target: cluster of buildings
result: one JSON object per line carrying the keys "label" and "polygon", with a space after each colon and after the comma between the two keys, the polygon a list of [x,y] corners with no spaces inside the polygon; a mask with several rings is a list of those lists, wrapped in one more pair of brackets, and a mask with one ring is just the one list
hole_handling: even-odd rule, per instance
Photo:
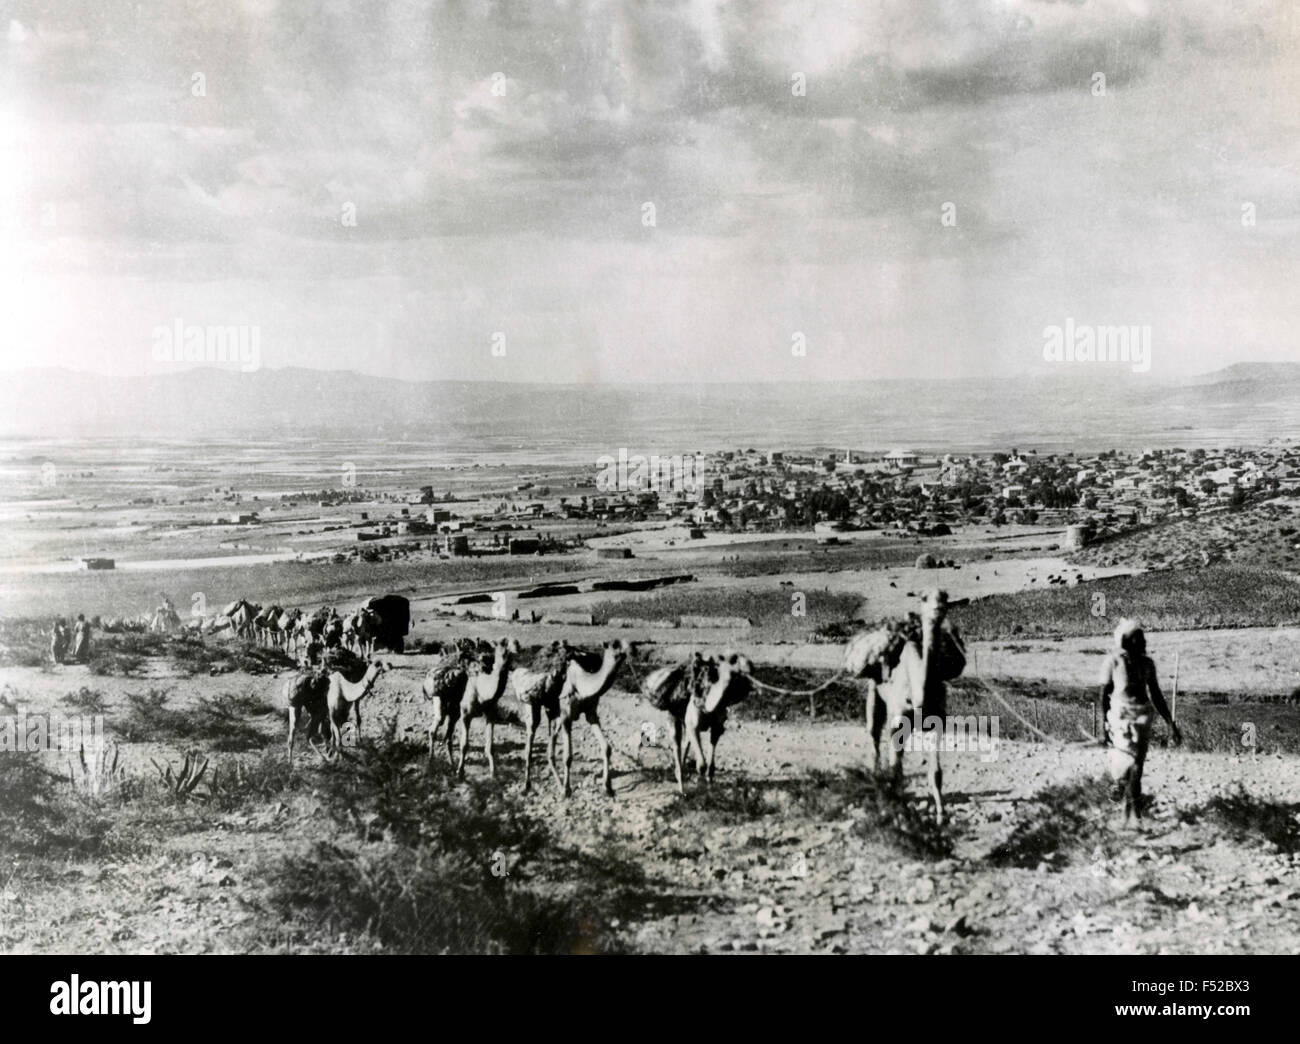
{"label": "cluster of buildings", "polygon": [[672,490],[636,489],[528,505],[535,518],[594,519],[601,522],[677,521],[696,526],[778,531],[796,529],[897,529],[941,535],[954,524],[993,523],[1090,526],[1098,531],[1154,522],[1207,509],[1232,507],[1255,495],[1300,493],[1300,447],[1273,446],[1255,449],[1110,451],[1098,454],[1042,454],[1012,450],[1004,453],[927,456],[902,448],[884,454],[727,451],[712,455],[699,488]]}
{"label": "cluster of buildings", "polygon": [[[942,536],[958,525],[1006,523],[1066,527],[1068,542],[1086,543],[1090,537],[1208,510],[1229,509],[1265,495],[1300,495],[1300,446],[1273,445],[1254,449],[1150,449],[1139,452],[1115,450],[1096,454],[1019,452],[929,455],[902,448],[883,453],[734,450],[707,454],[706,465],[689,474],[691,482],[667,484],[632,480],[613,490],[580,473],[555,489],[522,481],[509,493],[461,499],[436,497],[429,486],[414,494],[389,493],[379,498],[354,489],[280,498],[291,506],[306,498],[325,508],[360,500],[393,502],[393,511],[372,519],[373,510],[340,522],[371,548],[352,552],[368,558],[404,547],[408,552],[426,549],[451,557],[474,554],[535,554],[581,547],[594,530],[650,523],[685,525],[693,538],[713,529],[830,534],[847,530],[888,530]],[[259,522],[258,515],[240,512],[218,518],[221,522]]]}

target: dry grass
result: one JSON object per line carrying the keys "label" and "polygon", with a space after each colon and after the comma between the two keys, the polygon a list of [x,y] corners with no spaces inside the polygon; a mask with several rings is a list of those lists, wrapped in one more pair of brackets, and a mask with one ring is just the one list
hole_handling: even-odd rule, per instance
{"label": "dry grass", "polygon": [[[980,598],[955,608],[950,615],[966,637],[972,639],[994,639],[1018,636],[1108,636],[1121,616],[1140,618],[1148,631],[1273,626],[1300,622],[1300,584],[1281,572],[1244,566],[1223,565],[1202,569],[1158,572],[1132,577],[1116,577],[1073,587],[1058,586]],[[1104,609],[1104,615],[1094,615],[1097,608]]]}

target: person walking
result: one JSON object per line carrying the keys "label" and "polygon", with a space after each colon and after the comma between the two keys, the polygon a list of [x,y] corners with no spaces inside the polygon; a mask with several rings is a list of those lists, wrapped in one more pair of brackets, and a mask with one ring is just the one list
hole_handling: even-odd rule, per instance
{"label": "person walking", "polygon": [[1103,726],[1102,746],[1108,748],[1108,763],[1116,798],[1122,795],[1124,800],[1124,822],[1127,827],[1131,818],[1142,819],[1141,781],[1153,722],[1153,709],[1167,722],[1174,744],[1182,743],[1181,732],[1172,718],[1158,683],[1154,661],[1147,655],[1144,631],[1136,620],[1122,619],[1115,631],[1115,650],[1107,656],[1100,679]]}

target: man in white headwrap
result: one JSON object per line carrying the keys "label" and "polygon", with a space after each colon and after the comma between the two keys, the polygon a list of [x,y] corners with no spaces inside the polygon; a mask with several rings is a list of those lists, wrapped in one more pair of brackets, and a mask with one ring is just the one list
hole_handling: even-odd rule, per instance
{"label": "man in white headwrap", "polygon": [[1145,636],[1141,626],[1133,619],[1120,620],[1115,632],[1116,650],[1107,657],[1101,676],[1101,696],[1104,724],[1102,745],[1109,747],[1108,758],[1110,773],[1117,790],[1123,793],[1125,804],[1124,815],[1126,826],[1132,815],[1141,820],[1141,779],[1155,709],[1168,724],[1175,745],[1182,742],[1181,732],[1172,719],[1157,680],[1154,662],[1146,653]]}

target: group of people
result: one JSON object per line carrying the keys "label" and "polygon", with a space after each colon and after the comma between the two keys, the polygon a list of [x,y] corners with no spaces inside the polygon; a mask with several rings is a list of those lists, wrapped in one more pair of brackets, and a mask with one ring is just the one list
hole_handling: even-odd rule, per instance
{"label": "group of people", "polygon": [[70,626],[65,618],[57,618],[53,625],[50,642],[50,652],[52,660],[55,664],[70,663],[86,663],[90,655],[92,635],[91,625],[82,614],[78,614],[75,621]]}

